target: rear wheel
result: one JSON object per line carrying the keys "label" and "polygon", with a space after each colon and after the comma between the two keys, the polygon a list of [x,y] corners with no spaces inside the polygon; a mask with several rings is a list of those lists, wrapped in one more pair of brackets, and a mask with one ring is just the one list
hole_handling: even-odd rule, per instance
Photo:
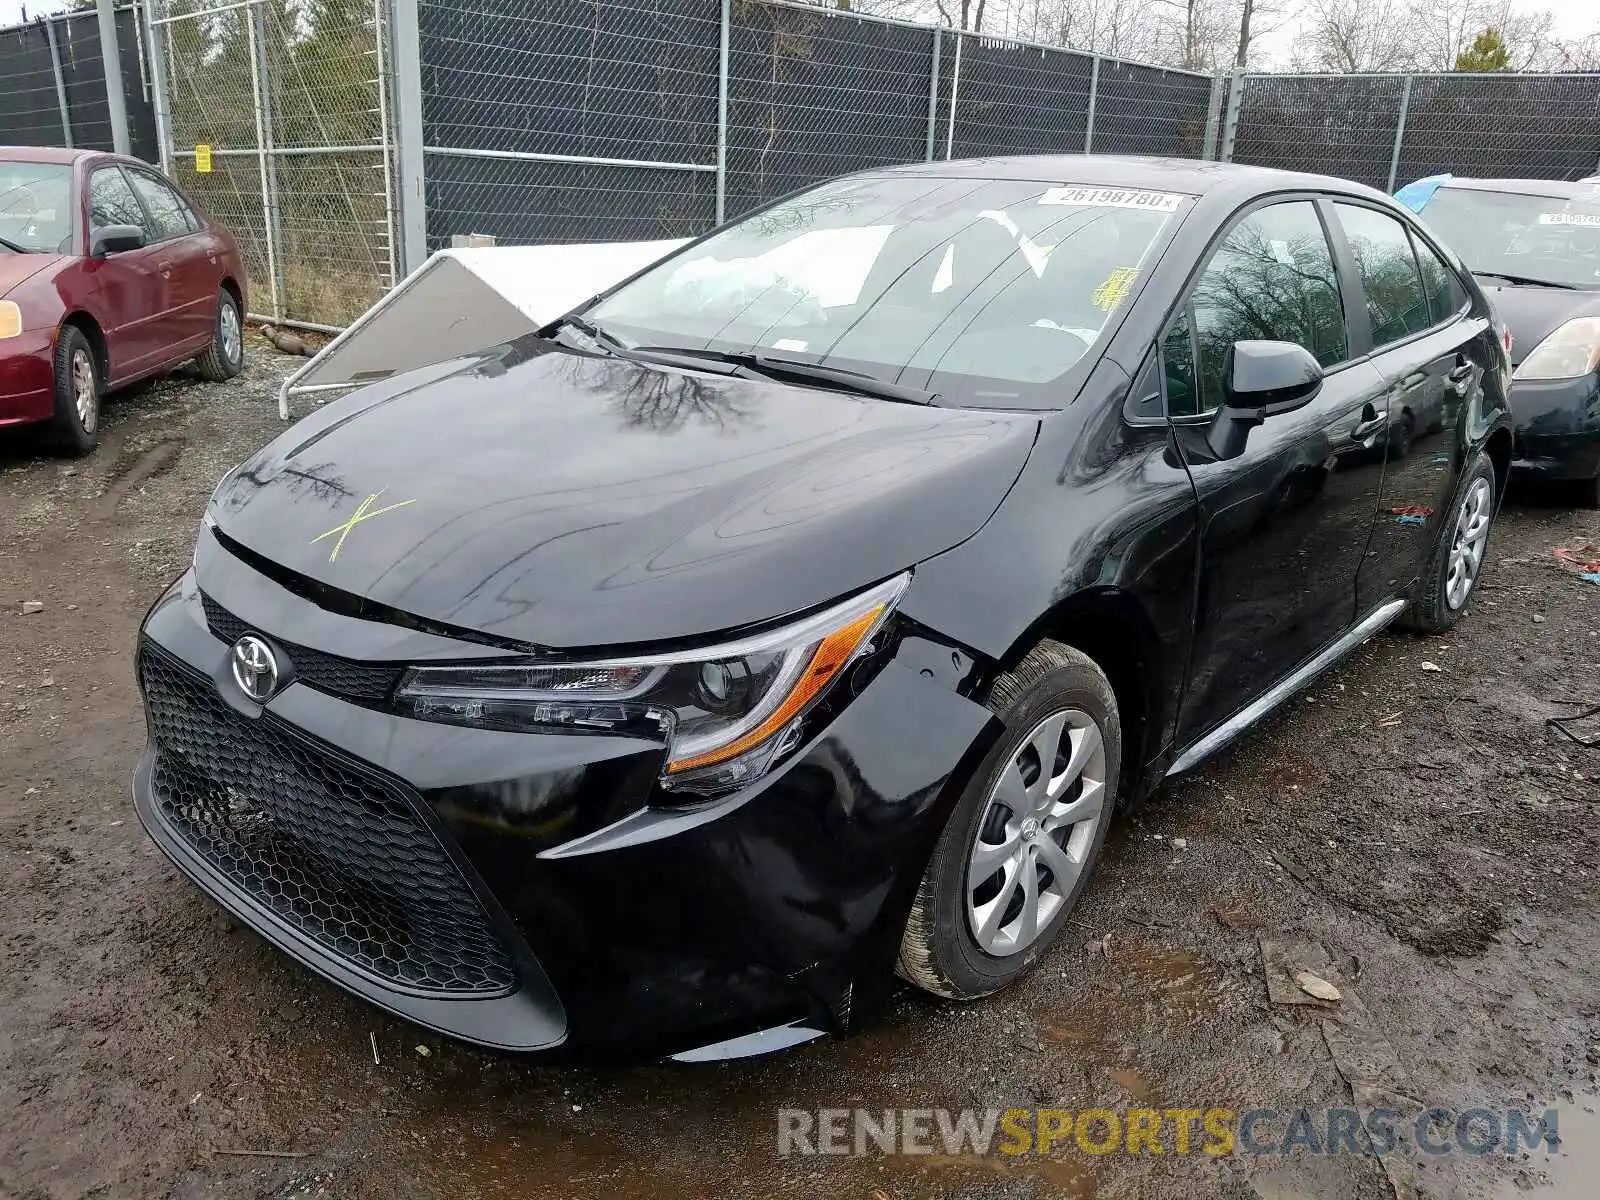
{"label": "rear wheel", "polygon": [[102,391],[102,385],[94,351],[84,333],[74,325],[63,326],[57,339],[54,366],[55,411],[52,423],[54,442],[71,455],[85,455],[98,445]]}
{"label": "rear wheel", "polygon": [[1080,651],[1046,640],[996,683],[989,701],[1008,729],[985,759],[951,815],[927,867],[903,935],[897,971],[909,981],[934,994],[955,999],[977,998],[998,991],[1026,973],[1055,942],[1088,882],[1111,819],[1120,768],[1121,728],[1114,692],[1098,666]]}
{"label": "rear wheel", "polygon": [[218,308],[211,345],[195,360],[200,373],[207,380],[220,382],[235,377],[243,367],[244,355],[241,315],[237,303],[230,292],[224,289],[219,293]]}
{"label": "rear wheel", "polygon": [[1481,453],[1462,476],[1426,568],[1421,592],[1412,602],[1406,617],[1407,625],[1421,632],[1441,632],[1454,625],[1468,609],[1476,590],[1497,505],[1495,468],[1486,454]]}

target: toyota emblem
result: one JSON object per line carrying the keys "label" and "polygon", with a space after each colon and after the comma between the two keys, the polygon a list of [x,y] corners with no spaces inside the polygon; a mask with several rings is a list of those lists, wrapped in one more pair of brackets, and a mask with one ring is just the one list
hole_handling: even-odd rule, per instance
{"label": "toyota emblem", "polygon": [[236,640],[231,653],[232,676],[246,696],[258,703],[265,703],[276,691],[279,680],[279,669],[276,657],[270,646],[261,638],[248,634]]}

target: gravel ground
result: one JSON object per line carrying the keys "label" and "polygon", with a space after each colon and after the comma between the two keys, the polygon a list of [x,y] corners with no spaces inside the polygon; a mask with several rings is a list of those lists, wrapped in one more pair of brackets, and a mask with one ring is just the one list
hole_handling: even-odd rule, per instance
{"label": "gravel ground", "polygon": [[231,921],[176,873],[139,830],[127,789],[144,730],[131,670],[134,633],[150,599],[185,563],[202,503],[221,472],[278,429],[271,395],[293,363],[256,347],[245,377],[223,386],[175,376],[113,401],[101,451],[78,463],[46,457],[24,438],[0,441],[0,1111],[0,1196],[383,1197],[768,1196],[1259,1197],[1263,1200],[1381,1200],[1397,1193],[1373,1156],[953,1156],[778,1157],[778,1107],[1153,1106],[1308,1109],[1352,1104],[1319,1011],[1269,1002],[1259,939],[1317,942],[1328,951],[1327,972],[1360,997],[1366,1029],[1392,1050],[1403,1093],[1424,1105],[1562,1107],[1562,1154],[1527,1158],[1447,1156],[1415,1166],[1419,1196],[1591,1196],[1600,1121],[1593,1113],[1600,1048],[1600,907],[1594,902],[1600,753],[1563,738],[1545,721],[1600,702],[1600,589],[1557,567],[1551,548],[1600,539],[1600,514],[1515,495],[1496,529],[1477,611],[1446,638],[1381,637],[1239,746],[1120,822],[1070,936],[1020,988],[983,1004],[944,1007],[906,995],[870,1031],[775,1058],[701,1068],[559,1069],[480,1053],[418,1032],[312,978]]}

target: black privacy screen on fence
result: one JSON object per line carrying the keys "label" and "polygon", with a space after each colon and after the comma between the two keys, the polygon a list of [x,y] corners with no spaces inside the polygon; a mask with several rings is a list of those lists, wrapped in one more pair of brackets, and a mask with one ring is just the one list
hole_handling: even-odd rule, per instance
{"label": "black privacy screen on fence", "polygon": [[1600,75],[1537,76],[1506,73],[1497,75],[1245,76],[1232,161],[1341,176],[1384,189],[1395,186],[1435,173],[1488,177],[1578,178],[1595,172],[1600,161]]}
{"label": "black privacy screen on fence", "polygon": [[[478,0],[469,11],[451,0],[421,0],[419,14],[429,246],[448,245],[452,234],[488,234],[503,242],[566,242],[649,239],[698,233],[714,224],[720,30],[717,6],[700,0],[654,0],[650,3],[594,3],[590,0]],[[559,158],[655,163],[661,166],[565,161]]]}
{"label": "black privacy screen on fence", "polygon": [[[470,11],[453,0],[419,0],[429,247],[448,245],[453,235],[487,234],[502,242],[604,241],[690,236],[712,228],[718,212],[722,6],[710,0],[476,0]],[[1108,152],[1200,156],[1204,151],[1212,78],[1080,54],[793,4],[736,0],[729,6],[726,147],[722,210],[730,219],[804,186],[846,173],[885,164],[998,154]]]}
{"label": "black privacy screen on fence", "polygon": [[933,38],[932,31],[774,5],[735,4],[730,43],[727,216],[733,217],[815,181],[879,165],[925,159],[927,142]]}
{"label": "black privacy screen on fence", "polygon": [[[0,143],[40,146],[72,146],[110,151],[113,144],[97,18],[94,12],[81,12],[42,19],[0,32]],[[135,10],[125,8],[116,13],[119,50],[132,152],[152,163],[158,158],[155,121],[147,90]],[[66,104],[65,128],[52,57],[51,36],[45,20],[51,22]]]}

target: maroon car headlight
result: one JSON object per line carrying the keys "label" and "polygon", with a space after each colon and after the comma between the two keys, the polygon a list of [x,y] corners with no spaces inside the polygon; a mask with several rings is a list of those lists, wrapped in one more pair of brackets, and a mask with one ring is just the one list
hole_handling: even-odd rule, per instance
{"label": "maroon car headlight", "polygon": [[22,315],[20,306],[14,302],[0,300],[0,340],[14,338],[20,335],[23,330]]}
{"label": "maroon car headlight", "polygon": [[574,664],[537,663],[424,667],[410,669],[395,697],[405,713],[418,719],[514,731],[613,732],[666,740],[668,751],[661,778],[664,786],[711,793],[743,785],[762,775],[792,745],[802,717],[816,705],[851,664],[866,651],[903,593],[911,575],[905,573],[814,615],[768,633],[696,651]]}

